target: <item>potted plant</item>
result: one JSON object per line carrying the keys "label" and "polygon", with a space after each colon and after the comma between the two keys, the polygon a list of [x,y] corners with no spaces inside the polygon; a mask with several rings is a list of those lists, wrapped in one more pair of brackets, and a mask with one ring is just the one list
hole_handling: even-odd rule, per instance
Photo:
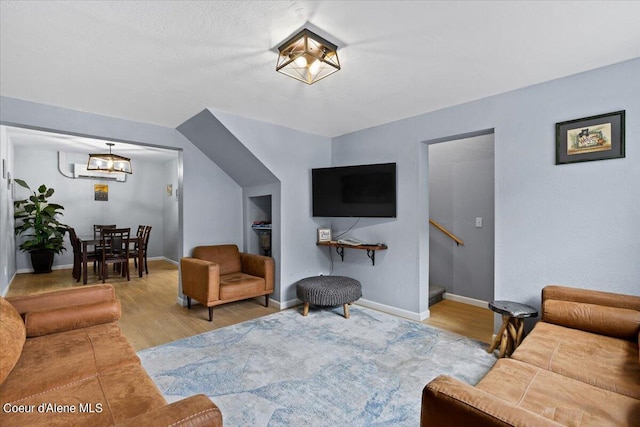
{"label": "potted plant", "polygon": [[[64,236],[69,227],[59,222],[56,218],[65,209],[60,205],[47,202],[54,193],[54,188],[48,188],[43,184],[27,199],[14,201],[15,210],[14,217],[17,221],[15,228],[16,235],[24,234],[27,238],[19,245],[19,249],[30,253],[34,273],[50,273],[54,255],[62,253],[65,249],[64,244]],[[24,180],[14,179],[16,183],[25,188],[31,190]]]}

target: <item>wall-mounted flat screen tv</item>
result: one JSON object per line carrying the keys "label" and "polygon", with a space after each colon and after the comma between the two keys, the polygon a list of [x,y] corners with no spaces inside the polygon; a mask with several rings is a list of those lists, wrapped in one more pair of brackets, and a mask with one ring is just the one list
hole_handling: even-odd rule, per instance
{"label": "wall-mounted flat screen tv", "polygon": [[324,168],[312,169],[312,209],[314,217],[396,217],[396,163],[386,163],[384,164],[377,164]]}

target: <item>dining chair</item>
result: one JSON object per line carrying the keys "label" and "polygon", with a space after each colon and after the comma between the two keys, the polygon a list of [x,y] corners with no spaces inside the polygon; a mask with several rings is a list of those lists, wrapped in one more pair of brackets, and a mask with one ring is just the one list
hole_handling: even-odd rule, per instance
{"label": "dining chair", "polygon": [[79,281],[81,274],[81,259],[82,255],[81,252],[81,248],[79,248],[79,242],[74,228],[69,226],[69,237],[73,253],[73,262],[72,277],[78,281]]}
{"label": "dining chair", "polygon": [[134,258],[134,265],[137,269],[138,265],[137,265],[139,254],[138,250],[142,250],[144,262],[145,273],[148,274],[147,250],[148,246],[149,239],[152,226],[140,225],[139,224],[137,236],[140,238],[141,245],[141,249],[138,244],[134,244],[134,249],[130,256]]}
{"label": "dining chair", "polygon": [[[104,228],[112,228],[112,229],[117,227],[116,224],[103,225],[99,224],[94,224],[93,227],[93,233],[94,239],[98,239],[101,238],[101,230]],[[97,258],[99,258],[101,249],[99,245],[96,245],[94,248],[97,255],[96,259]],[[97,260],[94,260],[93,269],[94,267],[94,272],[96,272],[96,264]]]}
{"label": "dining chair", "polygon": [[108,264],[120,265],[122,277],[126,276],[128,281],[130,281],[129,265],[130,251],[130,228],[102,228],[100,234],[101,257],[100,261],[101,271],[101,277],[104,284],[108,274]]}
{"label": "dining chair", "polygon": [[[83,256],[82,251],[82,245],[80,240],[74,228],[70,226],[69,231],[69,235],[72,247],[74,260],[72,275],[75,280],[79,282],[82,275]],[[88,252],[87,257],[88,261],[92,261],[95,263],[98,259],[96,254],[93,250],[92,252]]]}

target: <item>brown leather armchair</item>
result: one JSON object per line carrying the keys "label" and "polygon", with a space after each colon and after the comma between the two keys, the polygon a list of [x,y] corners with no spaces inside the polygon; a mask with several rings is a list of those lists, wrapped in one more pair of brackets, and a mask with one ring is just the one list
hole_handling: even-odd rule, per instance
{"label": "brown leather armchair", "polygon": [[273,258],[254,254],[241,253],[236,245],[199,246],[194,248],[192,257],[183,257],[180,262],[183,294],[187,297],[188,308],[191,309],[191,297],[209,308],[209,321],[212,321],[212,310],[214,306],[231,302],[265,295],[265,307],[268,307],[269,299],[274,287],[274,263]]}

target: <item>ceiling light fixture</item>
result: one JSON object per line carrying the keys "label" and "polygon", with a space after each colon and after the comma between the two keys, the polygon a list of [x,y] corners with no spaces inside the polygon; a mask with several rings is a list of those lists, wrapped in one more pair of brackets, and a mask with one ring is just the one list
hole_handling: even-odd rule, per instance
{"label": "ceiling light fixture", "polygon": [[279,55],[275,70],[310,85],[340,70],[340,65],[337,53],[337,46],[307,29],[303,29],[278,47]]}
{"label": "ceiling light fixture", "polygon": [[120,172],[132,174],[131,159],[114,154],[113,155],[110,148],[116,144],[112,143],[106,143],[109,147],[109,154],[89,154],[89,158],[87,166],[87,170],[93,170],[107,172]]}

